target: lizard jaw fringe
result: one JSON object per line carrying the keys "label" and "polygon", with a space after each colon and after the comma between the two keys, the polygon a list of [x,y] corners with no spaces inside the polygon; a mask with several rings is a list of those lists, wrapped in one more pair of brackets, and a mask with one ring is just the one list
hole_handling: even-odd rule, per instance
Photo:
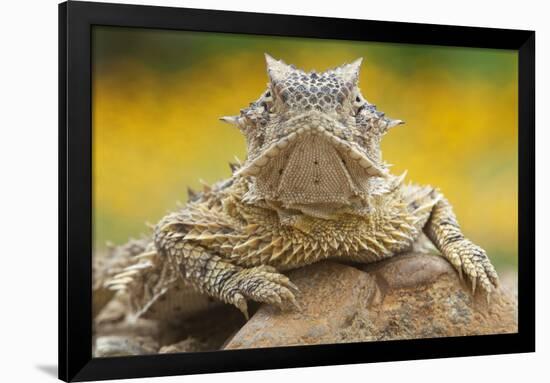
{"label": "lizard jaw fringe", "polygon": [[370,176],[387,177],[388,172],[382,165],[378,164],[359,148],[351,144],[345,137],[341,137],[346,128],[334,119],[321,113],[313,111],[304,115],[301,115],[287,121],[280,129],[285,132],[283,137],[270,144],[267,148],[263,149],[259,155],[239,169],[235,174],[237,176],[257,176],[270,161],[284,153],[289,146],[299,140],[307,139],[317,136],[321,136],[327,139],[336,148],[342,153],[343,160],[349,159],[354,162],[367,171]]}

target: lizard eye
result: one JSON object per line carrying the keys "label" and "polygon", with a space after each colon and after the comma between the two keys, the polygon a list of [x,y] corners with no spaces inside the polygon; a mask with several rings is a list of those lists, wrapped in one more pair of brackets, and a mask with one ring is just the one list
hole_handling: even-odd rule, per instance
{"label": "lizard eye", "polygon": [[265,108],[268,112],[269,111],[272,109],[274,102],[272,91],[269,89],[261,96],[262,104],[265,105]]}
{"label": "lizard eye", "polygon": [[353,106],[353,114],[355,114],[359,113],[361,109],[367,105],[368,105],[368,103],[358,92],[355,96],[355,97],[352,104]]}

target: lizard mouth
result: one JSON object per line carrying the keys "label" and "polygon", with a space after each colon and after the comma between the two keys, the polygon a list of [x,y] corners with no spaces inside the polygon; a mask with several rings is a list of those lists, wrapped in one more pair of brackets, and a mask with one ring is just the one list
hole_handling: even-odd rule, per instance
{"label": "lizard mouth", "polygon": [[381,166],[371,159],[363,151],[347,141],[341,136],[344,129],[341,125],[332,119],[325,117],[325,121],[319,116],[312,121],[306,120],[307,116],[300,117],[288,121],[285,125],[290,125],[290,128],[284,128],[280,129],[287,132],[260,152],[262,153],[238,170],[237,174],[243,176],[256,176],[261,173],[262,169],[274,158],[288,152],[289,147],[293,146],[297,142],[312,137],[321,137],[330,142],[332,146],[338,150],[344,161],[348,159],[367,171],[372,176],[376,176],[383,177],[387,175],[387,171]]}
{"label": "lizard mouth", "polygon": [[388,173],[386,169],[369,158],[359,147],[345,139],[344,134],[345,128],[331,119],[329,120],[318,117],[316,120],[309,119],[289,120],[281,130],[287,133],[266,146],[257,157],[250,160],[234,174],[242,176],[251,176],[255,178],[255,197],[280,202],[286,207],[293,207],[317,204],[347,206],[358,196],[362,197],[368,188],[368,183],[374,177],[385,177]]}

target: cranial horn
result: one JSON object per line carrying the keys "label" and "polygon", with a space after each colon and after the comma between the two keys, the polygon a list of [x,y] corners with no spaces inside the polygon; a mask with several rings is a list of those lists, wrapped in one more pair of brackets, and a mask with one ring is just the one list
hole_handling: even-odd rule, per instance
{"label": "cranial horn", "polygon": [[339,67],[335,70],[337,74],[341,77],[344,82],[349,82],[356,85],[359,77],[359,73],[361,65],[363,58],[359,58],[349,64],[345,64]]}
{"label": "cranial horn", "polygon": [[293,70],[292,66],[285,63],[281,60],[277,60],[272,57],[269,54],[265,53],[265,57],[268,75],[272,83],[276,83],[285,79],[289,73],[289,72]]}
{"label": "cranial horn", "polygon": [[404,124],[404,121],[396,119],[392,119],[386,118],[385,117],[378,120],[377,123],[381,133],[385,133],[390,129],[398,125],[403,124]]}
{"label": "cranial horn", "polygon": [[392,120],[394,119],[389,119],[388,122],[388,129],[392,128],[398,125],[406,123],[403,121],[398,119]]}
{"label": "cranial horn", "polygon": [[234,124],[238,125],[239,123],[239,117],[241,116],[223,116],[219,118],[220,120],[221,121],[232,124]]}

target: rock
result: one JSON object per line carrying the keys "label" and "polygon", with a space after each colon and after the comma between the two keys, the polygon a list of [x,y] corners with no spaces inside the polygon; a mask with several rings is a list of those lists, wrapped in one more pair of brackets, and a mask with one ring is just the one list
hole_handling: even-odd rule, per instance
{"label": "rock", "polygon": [[159,351],[159,353],[168,353],[191,352],[196,352],[216,350],[218,348],[213,348],[211,343],[205,340],[198,339],[194,337],[189,337],[184,340],[174,344],[162,347]]}
{"label": "rock", "polygon": [[132,320],[127,316],[128,308],[127,296],[120,295],[109,301],[95,318],[93,324],[93,356],[98,357],[132,355],[138,355],[156,353],[160,346],[158,341],[160,333],[160,329],[158,323],[150,320],[142,319]]}
{"label": "rock", "polygon": [[489,306],[483,293],[479,291],[474,298],[467,284],[460,281],[458,275],[449,263],[439,256],[415,253],[392,258],[374,264],[351,266],[326,261],[290,272],[289,277],[301,289],[297,299],[302,308],[298,311],[282,312],[270,305],[263,305],[226,345],[225,349],[270,347],[297,345],[454,336],[517,332],[517,305],[514,295],[502,288],[492,294]]}
{"label": "rock", "polygon": [[499,274],[500,284],[517,298],[518,294],[518,278],[517,271],[516,273],[513,269],[509,269]]}
{"label": "rock", "polygon": [[375,279],[368,274],[356,268],[329,262],[324,262],[296,270],[289,273],[289,277],[300,289],[297,299],[302,308],[298,311],[288,312],[282,312],[270,305],[263,305],[228,343],[225,349],[244,348],[269,347],[274,346],[331,343],[342,338],[341,332],[352,322],[358,311],[365,311],[369,302],[373,299],[372,295],[376,290]]}
{"label": "rock", "polygon": [[383,330],[380,334],[380,339],[397,339],[420,338],[507,333],[517,333],[517,302],[514,294],[502,287],[491,294],[489,304],[484,292],[478,289],[475,296],[472,296],[470,283],[460,280],[456,271],[446,260],[436,255],[411,254],[370,265],[364,265],[363,269],[376,278],[381,298],[380,302],[374,302],[371,309],[378,312],[375,323],[376,327]]}
{"label": "rock", "polygon": [[93,355],[97,357],[129,355],[139,355],[155,353],[214,351],[220,349],[229,337],[236,333],[246,322],[241,312],[231,305],[221,305],[191,317],[168,323],[145,319],[135,319],[128,315],[129,310],[129,304],[125,295],[119,295],[104,307],[94,320],[94,342]]}
{"label": "rock", "polygon": [[107,357],[133,355],[138,355],[153,354],[157,353],[159,347],[158,343],[153,338],[149,337],[133,336],[130,337],[126,336],[111,335],[107,336],[101,336],[96,339],[94,357]]}
{"label": "rock", "polygon": [[244,317],[240,311],[234,307],[229,305],[224,305],[217,307],[183,320],[177,323],[172,323],[162,326],[162,330],[160,338],[161,345],[165,346],[160,351],[161,353],[174,352],[188,352],[211,351],[220,350],[227,339],[234,335],[246,322]]}

